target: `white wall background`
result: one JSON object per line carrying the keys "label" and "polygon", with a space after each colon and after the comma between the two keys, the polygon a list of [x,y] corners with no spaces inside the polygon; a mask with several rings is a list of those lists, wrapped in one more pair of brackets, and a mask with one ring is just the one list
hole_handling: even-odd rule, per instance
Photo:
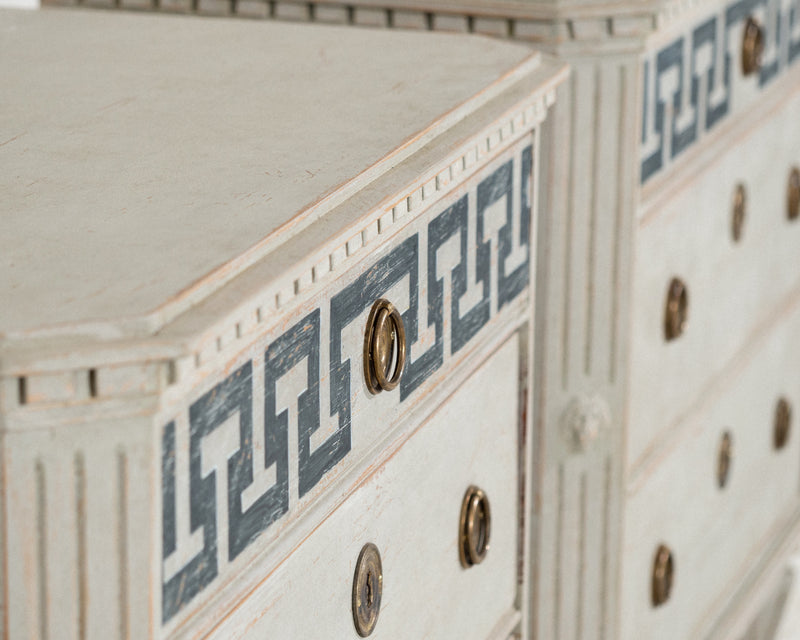
{"label": "white wall background", "polygon": [[34,9],[38,9],[40,5],[40,0],[0,0],[0,8],[13,8]]}

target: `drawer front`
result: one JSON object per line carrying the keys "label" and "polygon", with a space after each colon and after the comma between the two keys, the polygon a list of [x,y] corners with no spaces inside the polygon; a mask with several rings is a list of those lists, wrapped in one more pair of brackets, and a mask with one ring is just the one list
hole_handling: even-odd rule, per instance
{"label": "drawer front", "polygon": [[[668,184],[670,169],[678,167],[691,151],[699,148],[707,137],[738,117],[746,117],[746,111],[761,100],[767,88],[791,74],[800,66],[800,0],[724,0],[722,1],[697,3],[697,9],[680,11],[681,18],[652,36],[642,62],[642,124],[640,150],[640,181],[642,185]],[[745,44],[745,28],[750,18],[758,26],[763,50],[760,67],[745,72],[743,49],[751,50]]]}
{"label": "drawer front", "polygon": [[[520,341],[515,335],[494,353],[441,407],[389,456],[386,462],[369,469],[358,489],[279,565],[241,606],[213,631],[212,637],[220,640],[278,638],[355,638],[352,604],[352,583],[359,553],[366,543],[375,544],[381,555],[383,583],[378,621],[370,638],[488,638],[514,611],[518,585],[520,422],[518,395],[520,391]],[[491,515],[489,549],[483,562],[466,569],[460,564],[458,547],[460,511],[466,490],[471,484],[480,487],[489,499]]]}
{"label": "drawer front", "polygon": [[[729,381],[684,423],[681,439],[660,453],[664,460],[642,474],[639,483],[630,486],[625,517],[625,533],[622,610],[625,640],[699,638],[751,571],[764,566],[760,555],[783,536],[797,520],[800,479],[800,366],[800,303],[796,302],[775,330],[751,346],[752,352],[738,364]],[[653,607],[651,589],[656,549],[662,544],[673,551],[673,585],[668,601]],[[778,449],[775,444],[776,411],[780,398],[786,399],[793,413],[785,445]],[[724,450],[732,452],[726,473]],[[722,443],[727,432],[731,446]]]}
{"label": "drawer front", "polygon": [[[215,622],[214,613],[233,608],[263,577],[253,560],[267,555],[274,566],[350,493],[360,474],[405,424],[421,419],[454,377],[463,376],[475,357],[528,314],[529,240],[533,210],[533,140],[517,126],[518,138],[509,138],[507,148],[490,159],[474,157],[470,177],[451,189],[436,205],[398,221],[396,235],[382,243],[372,237],[374,251],[359,245],[363,260],[333,281],[326,291],[285,312],[279,325],[269,328],[233,359],[220,362],[214,342],[210,339],[209,360],[169,392],[157,424],[162,460],[162,523],[160,577],[154,604],[164,637],[187,628],[204,628]],[[398,388],[375,395],[366,387],[364,369],[365,334],[372,307],[381,297],[391,302],[402,316],[407,347],[404,371]]]}
{"label": "drawer front", "polygon": [[[787,193],[791,168],[800,164],[800,93],[796,93],[771,120],[734,145],[717,163],[673,196],[665,206],[642,220],[636,234],[633,282],[631,400],[628,439],[629,464],[636,467],[645,456],[653,454],[655,443],[667,436],[677,422],[744,345],[773,318],[783,300],[794,292],[800,281],[800,220],[790,221],[787,214]],[[688,322],[681,336],[666,340],[665,321],[668,288],[673,277],[682,280],[688,293]],[[738,242],[733,239],[732,224],[734,196],[738,184],[743,185],[746,193],[745,217]]]}

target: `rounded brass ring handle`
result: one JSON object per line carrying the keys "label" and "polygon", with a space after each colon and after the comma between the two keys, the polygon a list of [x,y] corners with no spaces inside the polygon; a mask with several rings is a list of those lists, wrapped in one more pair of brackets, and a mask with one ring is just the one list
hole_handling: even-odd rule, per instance
{"label": "rounded brass ring handle", "polygon": [[669,599],[673,585],[674,573],[674,563],[672,551],[667,546],[662,544],[658,547],[654,561],[652,579],[652,590],[651,594],[653,606],[658,606],[665,603]]}
{"label": "rounded brass ring handle", "polygon": [[720,443],[717,465],[717,481],[720,489],[724,488],[727,484],[729,478],[733,457],[733,441],[731,432],[727,431],[723,433]]}
{"label": "rounded brass ring handle", "polygon": [[677,278],[673,278],[670,283],[668,288],[664,328],[665,332],[665,336],[668,341],[675,339],[682,335],[688,322],[688,294],[686,286],[683,281]]}
{"label": "rounded brass ring handle", "polygon": [[744,185],[740,183],[736,185],[734,193],[732,217],[732,233],[733,239],[736,243],[741,239],[746,215],[747,193]]}
{"label": "rounded brass ring handle", "polygon": [[742,70],[745,76],[758,71],[761,67],[764,48],[764,40],[763,29],[753,17],[748,17],[743,30],[742,53]]}
{"label": "rounded brass ring handle", "polygon": [[386,299],[379,299],[374,303],[368,320],[364,346],[364,371],[366,385],[370,392],[374,394],[395,389],[399,384],[404,369],[406,356],[406,339],[403,321],[400,312]]}
{"label": "rounded brass ring handle", "polygon": [[797,220],[800,216],[800,168],[794,166],[790,172],[788,184],[787,197],[787,216],[789,220]]}
{"label": "rounded brass ring handle", "polygon": [[785,447],[789,439],[792,415],[791,406],[786,398],[781,397],[778,401],[775,410],[773,433],[773,445],[776,451]]}
{"label": "rounded brass ring handle", "polygon": [[489,501],[484,492],[476,486],[469,486],[462,502],[459,536],[459,555],[462,566],[467,568],[480,563],[484,560],[488,552],[491,532],[491,511]]}

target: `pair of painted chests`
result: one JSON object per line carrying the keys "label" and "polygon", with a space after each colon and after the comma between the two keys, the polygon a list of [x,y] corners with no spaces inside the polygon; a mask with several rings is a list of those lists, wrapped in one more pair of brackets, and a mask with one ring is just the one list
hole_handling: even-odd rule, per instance
{"label": "pair of painted chests", "polygon": [[800,271],[798,265],[800,182],[800,7],[797,0],[637,6],[464,3],[425,7],[395,3],[200,2],[135,7],[274,18],[266,22],[51,9],[0,13],[0,63],[6,120],[0,142],[4,231],[0,236],[0,421],[3,474],[2,626],[8,638],[527,638],[758,639],[787,596],[783,568],[797,541],[800,441],[792,432],[792,408],[800,405]]}

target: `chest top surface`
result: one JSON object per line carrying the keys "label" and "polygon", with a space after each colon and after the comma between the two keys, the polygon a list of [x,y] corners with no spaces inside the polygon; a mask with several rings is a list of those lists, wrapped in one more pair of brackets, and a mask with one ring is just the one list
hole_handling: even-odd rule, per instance
{"label": "chest top surface", "polygon": [[154,312],[213,273],[233,269],[230,262],[252,253],[251,263],[331,209],[342,198],[355,192],[494,95],[492,88],[511,81],[519,69],[536,64],[537,57],[526,48],[479,37],[376,31],[344,28],[54,10],[35,12],[0,11],[0,82],[4,88],[0,143],[0,208],[4,212],[0,246],[0,336],[18,337],[42,328],[113,322]]}

